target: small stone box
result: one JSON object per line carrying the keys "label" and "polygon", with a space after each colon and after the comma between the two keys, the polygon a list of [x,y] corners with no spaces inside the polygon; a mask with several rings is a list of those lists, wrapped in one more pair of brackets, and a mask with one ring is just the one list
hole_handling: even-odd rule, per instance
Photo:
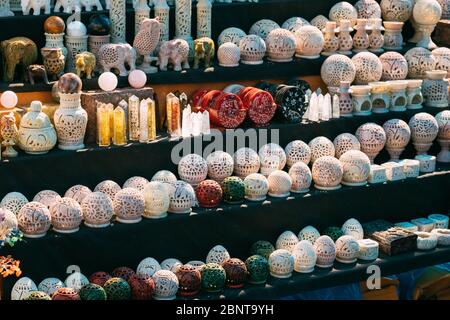
{"label": "small stone box", "polygon": [[370,184],[374,184],[383,183],[387,181],[386,172],[386,168],[383,167],[379,165],[371,165],[370,173],[369,176],[368,181]]}
{"label": "small stone box", "polygon": [[420,169],[419,169],[421,173],[431,173],[435,171],[436,165],[436,158],[435,156],[425,155],[418,155],[414,158],[420,162]]}
{"label": "small stone box", "polygon": [[[85,138],[85,143],[95,143],[97,131],[96,129],[97,123],[97,102],[108,103],[113,104],[114,108],[117,107],[120,101],[125,100],[128,104],[128,99],[133,95],[137,96],[140,100],[150,98],[154,99],[157,104],[153,88],[143,88],[139,89],[129,88],[122,88],[124,89],[119,89],[109,92],[98,90],[90,91],[86,91],[81,94],[81,104],[88,114],[88,121]],[[158,108],[156,105],[156,112],[158,113]],[[159,119],[158,114],[156,115],[156,119]]]}
{"label": "small stone box", "polygon": [[419,176],[420,166],[420,162],[417,160],[408,159],[404,159],[399,162],[399,164],[403,165],[403,170],[406,178],[415,178]]}
{"label": "small stone box", "polygon": [[403,165],[400,164],[395,162],[388,162],[381,165],[386,168],[386,175],[388,180],[391,181],[396,181],[400,180],[405,179],[405,175],[403,169]]}
{"label": "small stone box", "polygon": [[435,222],[432,220],[425,218],[417,218],[410,221],[418,227],[418,231],[429,232],[431,232],[435,227]]}
{"label": "small stone box", "polygon": [[403,222],[395,223],[395,226],[398,227],[406,229],[413,232],[418,231],[418,226],[410,222],[406,221]]}

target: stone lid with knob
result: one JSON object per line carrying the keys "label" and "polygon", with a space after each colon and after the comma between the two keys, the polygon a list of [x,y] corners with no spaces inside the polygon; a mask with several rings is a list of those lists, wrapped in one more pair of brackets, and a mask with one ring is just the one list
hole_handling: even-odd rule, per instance
{"label": "stone lid with knob", "polygon": [[42,103],[39,101],[32,101],[29,110],[22,118],[20,123],[20,127],[34,129],[43,129],[49,127],[53,127],[49,118],[42,110]]}

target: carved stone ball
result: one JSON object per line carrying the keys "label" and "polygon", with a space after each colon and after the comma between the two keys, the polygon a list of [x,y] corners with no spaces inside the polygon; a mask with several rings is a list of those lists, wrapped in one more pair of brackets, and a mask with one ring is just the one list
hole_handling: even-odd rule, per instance
{"label": "carved stone ball", "polygon": [[58,82],[58,89],[60,93],[71,94],[76,93],[80,93],[82,88],[82,82],[80,78],[76,74],[72,73],[65,73],[65,74],[61,76]]}
{"label": "carved stone ball", "polygon": [[44,30],[46,33],[57,34],[63,33],[65,29],[65,24],[63,19],[57,16],[50,16],[45,20],[44,25]]}
{"label": "carved stone ball", "polygon": [[95,14],[97,15],[92,15],[89,20],[89,23],[87,27],[88,33],[90,35],[97,35],[95,36],[108,35],[110,32],[111,25],[109,19],[106,15],[102,14]]}

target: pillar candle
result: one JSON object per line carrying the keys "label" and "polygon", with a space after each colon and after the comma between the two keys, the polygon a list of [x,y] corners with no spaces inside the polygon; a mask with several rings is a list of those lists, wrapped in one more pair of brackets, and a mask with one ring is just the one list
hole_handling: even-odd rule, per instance
{"label": "pillar candle", "polygon": [[153,99],[149,98],[147,99],[148,107],[148,138],[151,142],[152,141],[156,139],[156,109],[155,102]]}
{"label": "pillar candle", "polygon": [[321,120],[322,118],[324,103],[324,96],[322,94],[318,94],[317,107],[318,105],[318,120]]}
{"label": "pillar candle", "polygon": [[109,104],[106,104],[106,108],[108,111],[109,116],[110,134],[111,140],[114,130],[114,107],[111,103],[107,103]]}
{"label": "pillar candle", "polygon": [[145,98],[140,102],[139,119],[140,128],[139,141],[142,143],[147,143],[149,139],[148,126],[148,102]]}
{"label": "pillar candle", "polygon": [[332,110],[332,117],[335,118],[340,118],[339,98],[339,97],[336,93],[333,97]]}
{"label": "pillar candle", "polygon": [[182,137],[188,137],[190,136],[192,131],[191,112],[191,108],[189,104],[188,104],[186,108],[182,111]]}
{"label": "pillar candle", "polygon": [[211,38],[211,17],[212,15],[211,10],[212,6],[210,1],[208,0],[199,0],[197,4],[197,38],[206,37]]}
{"label": "pillar candle", "polygon": [[210,134],[210,122],[209,113],[206,109],[202,114],[202,133],[205,134]]}
{"label": "pillar candle", "polygon": [[173,93],[169,93],[166,98],[167,120],[167,131],[172,137],[176,137],[180,136],[181,132],[181,117],[180,102],[178,98]]}
{"label": "pillar candle", "polygon": [[114,127],[113,144],[119,146],[124,145],[127,143],[126,138],[126,125],[125,112],[121,106],[119,106],[115,108],[114,113]]}
{"label": "pillar candle", "polygon": [[318,98],[316,93],[314,92],[311,97],[310,102],[308,116],[310,121],[316,122],[319,120],[318,113]]}
{"label": "pillar candle", "polygon": [[128,103],[128,121],[129,135],[129,139],[132,141],[138,141],[139,139],[139,133],[140,129],[139,124],[139,98],[134,95],[129,98]]}
{"label": "pillar candle", "polygon": [[109,112],[105,105],[101,103],[100,102],[97,106],[97,139],[98,145],[102,147],[106,147],[110,145],[111,138],[110,129],[110,123],[109,116],[110,118]]}

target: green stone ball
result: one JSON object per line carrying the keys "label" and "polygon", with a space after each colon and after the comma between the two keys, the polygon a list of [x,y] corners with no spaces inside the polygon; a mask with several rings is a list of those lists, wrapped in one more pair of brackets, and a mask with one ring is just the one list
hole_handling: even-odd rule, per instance
{"label": "green stone ball", "polygon": [[270,255],[274,250],[275,252],[275,248],[270,242],[263,240],[259,240],[252,245],[251,250],[251,254],[254,255],[258,255],[262,256],[268,260]]}
{"label": "green stone ball", "polygon": [[91,283],[89,283],[81,288],[79,292],[79,293],[81,300],[105,300],[107,299],[107,295],[104,289],[99,285]]}
{"label": "green stone ball", "polygon": [[225,285],[226,279],[226,273],[222,266],[216,263],[208,263],[203,266],[201,272],[201,286],[205,291],[210,292],[220,292]]}
{"label": "green stone ball", "polygon": [[115,277],[117,278],[112,278],[107,281],[106,282],[103,287],[105,291],[107,296],[107,300],[127,300],[131,299],[131,289],[129,285],[124,279]]}
{"label": "green stone ball", "polygon": [[341,228],[334,226],[330,226],[332,227],[328,227],[324,230],[323,235],[328,235],[334,242],[339,238],[344,235],[343,230],[342,232]]}
{"label": "green stone ball", "polygon": [[234,176],[232,176],[224,179],[222,183],[223,195],[224,201],[228,202],[229,203],[240,203],[244,200],[245,194],[245,185],[242,179],[238,177]]}
{"label": "green stone ball", "polygon": [[270,274],[268,260],[260,255],[251,255],[245,262],[248,273],[248,282],[252,284],[263,284],[266,282],[269,275]]}

